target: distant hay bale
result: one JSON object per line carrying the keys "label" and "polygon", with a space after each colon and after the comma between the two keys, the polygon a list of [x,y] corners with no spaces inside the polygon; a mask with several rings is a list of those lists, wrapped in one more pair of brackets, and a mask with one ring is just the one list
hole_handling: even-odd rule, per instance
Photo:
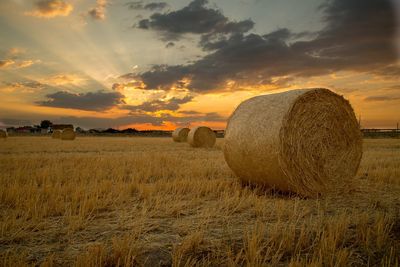
{"label": "distant hay bale", "polygon": [[8,136],[7,132],[1,129],[0,130],[0,138],[4,138],[4,139],[8,137]]}
{"label": "distant hay bale", "polygon": [[188,134],[190,130],[189,128],[178,128],[174,130],[172,134],[173,141],[178,142],[186,142],[187,140]]}
{"label": "distant hay bale", "polygon": [[213,147],[216,141],[216,136],[215,134],[210,128],[202,126],[198,126],[190,130],[188,134],[188,138],[187,139],[189,144],[193,147]]}
{"label": "distant hay bale", "polygon": [[62,131],[60,130],[54,130],[52,134],[52,138],[55,139],[61,139]]}
{"label": "distant hay bale", "polygon": [[224,155],[227,163],[234,173],[244,181],[307,196],[314,196],[336,187],[334,183],[343,182],[354,177],[358,169],[362,154],[362,138],[359,126],[350,103],[342,97],[326,89],[302,89],[275,94],[258,96],[245,101],[238,106],[229,119],[225,134]]}
{"label": "distant hay bale", "polygon": [[61,134],[61,139],[64,140],[74,140],[76,136],[75,132],[73,131],[75,130],[69,129],[64,129]]}

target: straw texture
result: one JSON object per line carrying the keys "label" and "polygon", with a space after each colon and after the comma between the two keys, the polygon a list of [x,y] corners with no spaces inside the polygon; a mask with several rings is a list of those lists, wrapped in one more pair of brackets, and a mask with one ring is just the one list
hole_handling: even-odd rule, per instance
{"label": "straw texture", "polygon": [[188,134],[190,130],[189,128],[178,128],[174,130],[172,134],[173,141],[178,142],[186,142],[187,140]]}
{"label": "straw texture", "polygon": [[7,136],[7,132],[1,129],[0,130],[0,138],[7,138],[8,134]]}
{"label": "straw texture", "polygon": [[189,134],[188,135],[188,143],[193,147],[206,147],[210,148],[214,146],[216,141],[216,136],[214,132],[209,128],[204,126],[199,126],[190,130]]}
{"label": "straw texture", "polygon": [[61,139],[61,137],[62,131],[60,130],[54,130],[52,134],[52,138],[55,139]]}
{"label": "straw texture", "polygon": [[315,196],[333,187],[337,182],[349,180],[355,175],[358,169],[362,154],[362,138],[356,118],[349,102],[342,97],[326,89],[301,89],[277,94],[265,95],[252,98],[241,103],[229,119],[225,135],[224,156],[230,168],[244,181],[275,188],[284,191],[294,192],[307,196]]}
{"label": "straw texture", "polygon": [[61,134],[61,139],[64,140],[74,140],[76,136],[75,132],[73,131],[75,130],[69,129],[64,129]]}

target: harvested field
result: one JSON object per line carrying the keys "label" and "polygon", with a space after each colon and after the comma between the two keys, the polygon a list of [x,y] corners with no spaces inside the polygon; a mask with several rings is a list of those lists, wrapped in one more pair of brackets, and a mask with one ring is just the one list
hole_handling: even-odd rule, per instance
{"label": "harvested field", "polygon": [[398,265],[400,256],[400,139],[364,139],[364,152],[359,171],[351,186],[328,195],[322,199],[306,199],[293,195],[284,195],[242,185],[225,163],[222,151],[223,139],[218,139],[215,147],[208,149],[193,149],[186,143],[175,143],[169,138],[143,138],[79,137],[73,142],[62,142],[46,137],[10,137],[0,145],[0,265],[7,266],[30,264],[49,266],[53,265],[100,266],[185,266],[197,265],[206,266],[297,266]]}

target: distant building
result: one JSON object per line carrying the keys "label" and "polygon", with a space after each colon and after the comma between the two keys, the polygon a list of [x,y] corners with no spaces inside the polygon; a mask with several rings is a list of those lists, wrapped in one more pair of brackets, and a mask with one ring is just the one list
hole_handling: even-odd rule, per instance
{"label": "distant building", "polygon": [[34,127],[30,126],[21,126],[23,127],[19,127],[15,129],[15,132],[20,133],[29,133],[34,132]]}

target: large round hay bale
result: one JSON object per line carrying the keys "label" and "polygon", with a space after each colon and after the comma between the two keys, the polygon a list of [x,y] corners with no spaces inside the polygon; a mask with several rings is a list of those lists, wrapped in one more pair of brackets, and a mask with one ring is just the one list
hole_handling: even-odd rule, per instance
{"label": "large round hay bale", "polygon": [[7,132],[1,129],[0,130],[0,138],[7,138],[8,136]]}
{"label": "large round hay bale", "polygon": [[327,189],[334,188],[337,182],[344,182],[352,178],[357,173],[362,154],[362,138],[358,123],[350,103],[342,97],[326,89],[301,89],[282,93],[258,96],[245,101],[238,106],[229,119],[225,134],[224,155],[228,165],[243,181],[257,184],[288,192],[294,192],[307,196],[313,196],[326,192]]}
{"label": "large round hay bale", "polygon": [[60,130],[54,130],[52,134],[52,138],[55,139],[61,139],[61,137],[62,131]]}
{"label": "large round hay bale", "polygon": [[172,134],[173,141],[178,142],[186,142],[187,140],[188,134],[190,130],[189,128],[178,128],[174,130]]}
{"label": "large round hay bale", "polygon": [[189,144],[193,147],[213,147],[216,141],[216,136],[214,132],[209,128],[204,126],[200,126],[193,128],[189,131],[187,140]]}
{"label": "large round hay bale", "polygon": [[64,129],[61,134],[61,139],[64,140],[74,140],[76,136],[76,135],[73,129]]}

